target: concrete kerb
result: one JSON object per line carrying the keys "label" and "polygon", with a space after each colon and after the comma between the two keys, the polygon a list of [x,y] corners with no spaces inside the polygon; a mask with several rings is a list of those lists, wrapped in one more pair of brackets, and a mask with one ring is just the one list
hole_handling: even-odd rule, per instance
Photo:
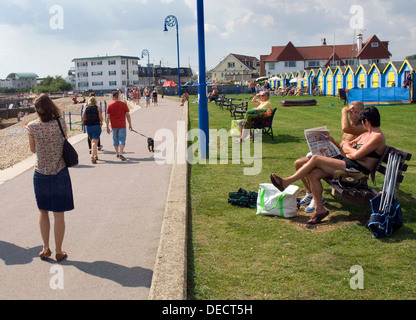
{"label": "concrete kerb", "polygon": [[[178,154],[176,153],[171,175],[168,194],[159,243],[151,285],[148,300],[187,300],[187,247],[188,225],[188,212],[187,208],[188,194],[188,163],[182,164],[177,163]],[[185,132],[188,132],[188,102],[185,102],[181,120],[185,122]],[[178,139],[177,144],[181,142]],[[187,140],[184,144],[187,145]],[[186,139],[186,133],[184,138]]]}

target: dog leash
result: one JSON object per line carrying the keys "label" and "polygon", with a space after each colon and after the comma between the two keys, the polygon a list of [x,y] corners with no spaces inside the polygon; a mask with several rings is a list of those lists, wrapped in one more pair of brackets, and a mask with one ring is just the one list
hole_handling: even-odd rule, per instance
{"label": "dog leash", "polygon": [[148,137],[143,134],[138,132],[133,129],[130,130],[146,138],[150,138]]}

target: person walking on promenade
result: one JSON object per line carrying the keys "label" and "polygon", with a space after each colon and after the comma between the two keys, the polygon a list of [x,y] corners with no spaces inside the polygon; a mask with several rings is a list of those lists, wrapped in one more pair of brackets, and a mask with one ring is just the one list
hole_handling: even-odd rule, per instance
{"label": "person walking on promenade", "polygon": [[100,136],[102,131],[103,118],[101,110],[97,105],[97,101],[96,101],[95,97],[90,97],[88,101],[88,105],[82,115],[82,119],[86,121],[87,131],[88,137],[91,141],[91,150],[92,148],[91,160],[94,165],[98,159],[98,145],[100,140]]}
{"label": "person walking on promenade", "polygon": [[144,90],[144,94],[146,105],[146,107],[150,107],[151,92],[150,91],[147,85]]}
{"label": "person walking on promenade", "polygon": [[39,118],[30,122],[26,126],[28,133],[30,150],[37,155],[33,180],[35,196],[39,213],[38,218],[43,244],[43,250],[39,253],[39,257],[44,260],[52,255],[49,244],[50,226],[49,211],[52,211],[54,216],[55,256],[57,261],[61,261],[68,256],[66,252],[62,250],[62,246],[65,232],[65,225],[64,212],[69,211],[74,209],[72,186],[68,169],[65,164],[63,157],[63,145],[64,139],[60,130],[59,122],[66,136],[67,127],[59,109],[47,95],[43,94],[35,99],[35,108]]}
{"label": "person walking on promenade", "polygon": [[152,98],[154,106],[158,106],[158,93],[156,88],[154,88],[152,92]]}
{"label": "person walking on promenade", "polygon": [[[91,152],[92,147],[91,140],[88,136],[87,140],[89,149],[89,152],[91,155],[92,151]],[[99,138],[98,143],[98,149],[100,152],[103,148],[102,144],[101,146],[101,141]],[[95,97],[95,93],[93,92],[92,92],[89,94],[89,98],[94,97]]]}
{"label": "person walking on promenade", "polygon": [[110,134],[110,122],[113,135],[113,145],[115,149],[117,158],[123,161],[126,160],[123,154],[125,146],[127,133],[126,130],[126,118],[129,124],[129,129],[131,132],[132,128],[131,119],[128,107],[126,103],[119,100],[119,94],[116,90],[113,94],[113,102],[108,105],[107,112],[107,117],[106,121],[107,129],[107,133]]}

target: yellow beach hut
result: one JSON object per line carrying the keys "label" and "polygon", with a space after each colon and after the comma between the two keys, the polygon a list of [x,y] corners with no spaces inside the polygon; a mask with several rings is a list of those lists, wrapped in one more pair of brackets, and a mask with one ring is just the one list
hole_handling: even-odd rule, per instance
{"label": "yellow beach hut", "polygon": [[368,65],[360,65],[355,73],[356,79],[356,86],[360,88],[366,88],[370,87],[368,83],[368,70],[370,66]]}
{"label": "yellow beach hut", "polygon": [[315,81],[316,69],[309,69],[307,73],[307,81],[309,88],[309,93],[311,94],[313,90],[316,86],[317,85]]}
{"label": "yellow beach hut", "polygon": [[345,89],[344,84],[344,73],[346,69],[346,67],[342,66],[337,66],[337,67],[335,70],[333,75],[334,79],[334,84],[335,94],[338,94],[340,88],[341,89]]}
{"label": "yellow beach hut", "polygon": [[383,72],[385,76],[384,79],[384,86],[387,87],[396,87],[400,86],[399,81],[399,75],[398,77],[400,67],[402,66],[403,62],[397,62],[390,61],[386,66]]}
{"label": "yellow beach hut", "polygon": [[305,78],[303,79],[305,80],[300,82],[301,87],[303,86],[305,88],[309,86],[308,81],[308,72],[309,71],[305,70],[300,73],[300,77]]}
{"label": "yellow beach hut", "polygon": [[370,68],[368,72],[368,75],[371,89],[372,88],[379,88],[384,87],[385,81],[384,83],[384,78],[385,74],[383,73],[385,68],[388,64],[381,64],[373,63]]}
{"label": "yellow beach hut", "polygon": [[416,60],[408,60],[406,59],[403,63],[403,64],[398,71],[399,77],[399,82],[401,86],[405,85],[410,80],[409,85],[410,89],[411,101],[415,102],[416,92],[416,87],[414,84],[416,68]]}
{"label": "yellow beach hut", "polygon": [[324,93],[324,86],[326,85],[324,81],[324,76],[325,70],[321,68],[320,67],[317,71],[316,75],[317,87],[318,87],[320,92]]}
{"label": "yellow beach hut", "polygon": [[353,66],[349,65],[345,68],[344,75],[344,88],[348,90],[350,89],[359,87],[358,82],[358,77],[356,74],[358,68],[357,66]]}
{"label": "yellow beach hut", "polygon": [[330,95],[334,95],[334,91],[333,84],[334,86],[333,75],[333,71],[336,70],[330,67],[327,67],[324,73],[324,77],[323,81],[325,82],[323,93],[324,91],[324,94],[330,96]]}

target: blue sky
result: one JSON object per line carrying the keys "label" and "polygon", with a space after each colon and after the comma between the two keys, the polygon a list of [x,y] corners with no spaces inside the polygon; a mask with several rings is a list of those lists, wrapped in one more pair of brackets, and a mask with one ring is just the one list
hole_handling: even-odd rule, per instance
{"label": "blue sky", "polygon": [[[143,49],[148,49],[151,62],[173,67],[177,66],[176,43],[176,29],[171,27],[166,35],[163,31],[164,20],[169,15],[176,15],[179,25],[180,57],[181,66],[190,66],[197,72],[198,62],[196,0],[120,0],[116,1],[100,0],[0,0],[0,32],[2,39],[0,50],[0,78],[4,79],[11,72],[35,72],[41,77],[49,75],[66,75],[69,68],[73,66],[72,59],[84,57],[112,55],[125,55],[140,56]],[[382,41],[389,41],[389,49],[392,54],[392,60],[403,60],[407,55],[416,54],[416,23],[413,17],[416,10],[416,1],[363,0],[359,1],[335,0],[205,0],[205,27],[206,67],[212,70],[228,53],[234,53],[259,57],[270,53],[272,46],[286,45],[290,40],[297,46],[319,45],[322,38],[326,38],[329,45],[335,44],[346,44],[354,42],[354,31],[351,26],[360,22],[357,10],[350,12],[353,6],[361,7],[364,39],[376,34]],[[61,8],[62,12],[51,10],[57,6]],[[140,62],[143,66],[148,62],[146,58]]]}

